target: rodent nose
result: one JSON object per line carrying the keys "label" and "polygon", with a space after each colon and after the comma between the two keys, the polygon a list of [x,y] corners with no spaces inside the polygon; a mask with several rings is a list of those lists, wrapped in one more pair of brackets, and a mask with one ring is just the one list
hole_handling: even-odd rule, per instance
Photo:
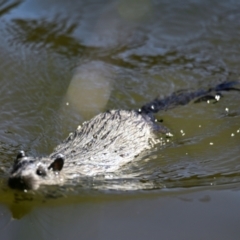
{"label": "rodent nose", "polygon": [[15,178],[17,177],[12,177],[14,178],[9,178],[8,182],[8,186],[13,189],[25,190],[30,188],[26,185],[26,184],[23,178],[19,177]]}

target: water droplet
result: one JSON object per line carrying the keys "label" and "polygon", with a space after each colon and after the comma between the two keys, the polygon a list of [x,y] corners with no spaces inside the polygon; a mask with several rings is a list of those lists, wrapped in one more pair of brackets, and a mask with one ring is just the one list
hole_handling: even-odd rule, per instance
{"label": "water droplet", "polygon": [[180,130],[180,131],[183,137],[185,134],[183,130],[182,130]]}
{"label": "water droplet", "polygon": [[220,95],[216,95],[215,98],[218,102],[220,99]]}

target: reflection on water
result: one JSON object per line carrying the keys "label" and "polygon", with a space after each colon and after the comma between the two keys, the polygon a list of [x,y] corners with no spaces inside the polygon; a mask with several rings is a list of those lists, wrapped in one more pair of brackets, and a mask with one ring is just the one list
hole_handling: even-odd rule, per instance
{"label": "reflection on water", "polygon": [[1,202],[8,204],[14,201],[33,201],[36,205],[40,198],[48,194],[52,197],[82,195],[92,191],[100,194],[113,190],[121,193],[126,190],[131,191],[173,190],[180,188],[192,188],[198,186],[216,186],[240,182],[239,148],[240,138],[240,124],[239,93],[234,92],[226,93],[218,104],[199,103],[189,105],[156,115],[174,133],[174,137],[166,148],[157,147],[148,156],[125,167],[122,172],[91,179],[79,179],[63,187],[44,188],[38,195],[33,194],[31,199],[19,199],[6,186],[7,172],[19,149],[23,149],[30,155],[38,156],[50,154],[54,147],[58,144],[83,121],[98,112],[113,108],[136,109],[157,96],[167,95],[179,89],[208,87],[227,79],[239,79],[239,62],[240,6],[238,1],[159,1],[155,2],[146,0],[96,2],[88,1],[75,1],[69,4],[64,1],[34,1],[1,1],[0,6],[0,81],[1,85],[0,94],[1,111],[0,118],[0,170]]}
{"label": "reflection on water", "polygon": [[44,19],[32,20],[26,19],[28,20],[22,19],[13,19],[9,26],[9,29],[15,38],[9,42],[13,44],[19,43],[21,45],[23,44],[27,46],[34,46],[35,49],[49,48],[61,54],[69,56],[79,55],[83,51],[84,47],[75,39],[71,36],[77,26],[75,23],[71,24],[66,20],[57,17],[51,21],[48,21]]}
{"label": "reflection on water", "polygon": [[[111,93],[113,81],[114,81],[114,70],[111,66],[99,61],[94,61],[82,64],[78,67],[73,76],[69,85],[66,95],[66,105],[72,107],[73,107],[73,111],[78,112],[86,118],[86,119],[92,117],[100,112],[104,111],[105,108]],[[91,114],[89,117],[89,112]]]}
{"label": "reflection on water", "polygon": [[[87,198],[75,204],[60,206],[56,203],[44,208],[44,203],[40,208],[35,208],[32,212],[19,221],[11,221],[11,225],[4,225],[4,230],[1,236],[8,239],[76,239],[76,235],[84,239],[143,239],[147,236],[155,240],[162,236],[161,239],[195,239],[200,240],[209,238],[212,239],[227,239],[231,234],[231,239],[238,239],[239,234],[238,221],[240,212],[239,207],[239,192],[227,190],[209,192],[208,190],[201,190],[203,191],[179,196],[163,197],[149,196],[142,199],[131,197],[126,198],[121,195],[118,200],[115,201],[109,197],[104,199],[98,198]],[[9,215],[5,210],[4,214]],[[231,204],[226,206],[230,201]],[[173,227],[176,231],[172,231]]]}
{"label": "reflection on water", "polygon": [[19,1],[14,1],[10,2],[6,1],[1,1],[0,4],[0,16],[7,14],[13,9],[17,7],[24,1],[21,0],[17,0]]}

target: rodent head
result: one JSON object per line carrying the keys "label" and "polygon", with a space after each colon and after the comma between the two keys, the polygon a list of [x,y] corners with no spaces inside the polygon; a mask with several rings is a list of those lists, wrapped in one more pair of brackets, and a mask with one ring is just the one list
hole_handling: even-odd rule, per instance
{"label": "rodent head", "polygon": [[20,151],[17,156],[14,162],[10,175],[8,182],[9,187],[14,189],[25,190],[29,190],[33,189],[34,190],[38,189],[40,185],[44,184],[46,185],[51,184],[58,183],[59,173],[62,169],[64,164],[64,157],[61,153],[56,157],[50,165],[47,165],[43,160],[45,159],[40,159],[26,156],[24,151]]}

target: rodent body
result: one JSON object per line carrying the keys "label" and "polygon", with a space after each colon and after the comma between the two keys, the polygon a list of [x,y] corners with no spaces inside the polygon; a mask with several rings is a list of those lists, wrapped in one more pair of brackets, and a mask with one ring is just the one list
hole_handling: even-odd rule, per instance
{"label": "rodent body", "polygon": [[122,110],[113,110],[103,113],[101,113],[89,121],[84,123],[82,127],[80,127],[73,133],[61,144],[55,149],[54,153],[49,156],[53,159],[62,154],[69,159],[68,163],[77,165],[78,167],[79,174],[88,175],[94,175],[97,173],[112,172],[121,166],[130,161],[139,154],[146,149],[150,149],[152,145],[156,144],[158,140],[155,133],[157,129],[163,133],[167,130],[163,127],[159,127],[153,122],[149,116],[140,114],[134,110],[130,111]]}
{"label": "rodent body", "polygon": [[[81,126],[79,126],[75,132],[70,134],[68,138],[56,148],[52,154],[46,158],[35,159],[31,157],[26,157],[24,152],[20,153],[13,168],[12,176],[9,180],[9,184],[12,188],[33,189],[37,189],[42,184],[47,185],[60,184],[66,180],[79,176],[92,176],[109,172],[113,172],[132,160],[143,151],[150,148],[159,141],[155,133],[156,131],[164,133],[167,131],[166,128],[156,125],[148,115],[142,114],[134,110],[130,111],[122,110],[112,110],[107,112],[99,114]],[[51,165],[56,159],[56,165]],[[64,171],[62,168],[61,164],[64,164]]]}
{"label": "rodent body", "polygon": [[206,91],[201,90],[193,92],[185,91],[177,92],[163,99],[156,99],[145,105],[140,110],[113,110],[99,114],[87,122],[86,122],[73,133],[62,143],[58,146],[50,156],[41,158],[28,157],[22,150],[18,155],[13,165],[8,182],[10,187],[23,190],[28,189],[32,189],[36,190],[40,185],[52,185],[64,183],[66,180],[82,176],[94,176],[98,174],[103,174],[116,171],[124,165],[132,160],[143,151],[152,148],[152,146],[160,142],[160,140],[156,133],[166,134],[168,131],[163,125],[155,123],[152,114],[161,110],[166,110],[173,107],[186,104],[193,99],[211,97],[210,93],[215,92],[234,90],[240,90],[233,87],[237,82],[226,82]]}

